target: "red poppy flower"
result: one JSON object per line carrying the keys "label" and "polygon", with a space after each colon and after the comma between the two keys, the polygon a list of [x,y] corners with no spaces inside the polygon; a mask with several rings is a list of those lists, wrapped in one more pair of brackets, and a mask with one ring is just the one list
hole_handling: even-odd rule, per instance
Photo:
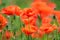
{"label": "red poppy flower", "polygon": [[17,6],[9,6],[7,7],[2,9],[2,13],[9,15],[20,15],[21,13],[21,9]]}
{"label": "red poppy flower", "polygon": [[11,35],[12,37],[11,32],[7,31],[6,31],[5,33],[5,37],[8,39],[10,39]]}
{"label": "red poppy flower", "polygon": [[41,18],[52,16],[53,11],[50,7],[46,6],[48,7],[41,7],[40,6],[39,11]]}
{"label": "red poppy flower", "polygon": [[31,24],[32,25],[36,25],[36,21],[37,19],[33,17],[29,17],[31,18],[22,19],[23,23],[26,25]]}
{"label": "red poppy flower", "polygon": [[44,2],[33,2],[32,5],[32,7],[36,9],[38,12],[41,18],[48,17],[46,16],[51,16],[53,12],[53,10]]}
{"label": "red poppy flower", "polygon": [[35,32],[36,33],[31,34],[32,38],[42,38],[45,33],[44,31],[39,30]]}
{"label": "red poppy flower", "polygon": [[36,26],[30,25],[26,25],[26,26],[22,28],[22,32],[26,34],[26,35],[30,35],[35,32],[36,32],[38,28]]}
{"label": "red poppy flower", "polygon": [[22,16],[26,15],[28,18],[37,14],[37,11],[32,8],[25,8],[23,11]]}
{"label": "red poppy flower", "polygon": [[40,29],[40,30],[45,31],[46,34],[48,34],[52,32],[57,29],[57,27],[53,25],[49,24],[45,24],[41,26]]}
{"label": "red poppy flower", "polygon": [[21,19],[24,23],[24,24],[28,25],[26,24],[31,24],[35,25],[36,24],[37,16],[37,12],[31,8],[27,8],[23,10],[23,12],[20,17],[21,17]]}
{"label": "red poppy flower", "polygon": [[45,2],[41,2],[40,1],[36,2],[33,2],[31,5],[33,8],[38,9],[41,7],[46,7],[47,6]]}
{"label": "red poppy flower", "polygon": [[7,19],[0,14],[0,30],[2,30],[7,24]]}
{"label": "red poppy flower", "polygon": [[21,7],[15,6],[15,15],[20,16],[22,12],[23,11],[19,8]]}
{"label": "red poppy flower", "polygon": [[7,7],[2,9],[2,12],[5,14],[10,15],[14,15],[15,11],[15,7],[13,6],[9,6]]}

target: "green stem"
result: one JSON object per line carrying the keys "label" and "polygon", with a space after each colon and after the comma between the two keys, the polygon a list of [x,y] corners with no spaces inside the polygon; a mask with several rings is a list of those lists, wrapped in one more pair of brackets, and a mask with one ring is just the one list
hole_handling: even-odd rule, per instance
{"label": "green stem", "polygon": [[32,40],[32,37],[31,36],[27,36],[27,40]]}
{"label": "green stem", "polygon": [[47,38],[48,38],[46,34],[42,37],[42,40],[47,40]]}
{"label": "green stem", "polygon": [[[23,27],[23,24],[20,18],[20,29]],[[21,38],[20,36],[21,40],[23,39],[23,34],[21,30],[20,30],[21,32]]]}
{"label": "green stem", "polygon": [[11,25],[12,27],[11,22],[11,17],[9,16],[7,16],[8,20],[8,24],[7,29],[10,30],[11,30]]}
{"label": "green stem", "polygon": [[0,40],[2,40],[2,31],[0,34]]}

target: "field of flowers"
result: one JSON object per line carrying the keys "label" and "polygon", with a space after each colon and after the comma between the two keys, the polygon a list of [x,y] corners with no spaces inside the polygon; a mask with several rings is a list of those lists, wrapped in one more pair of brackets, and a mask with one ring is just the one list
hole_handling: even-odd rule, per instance
{"label": "field of flowers", "polygon": [[60,0],[0,0],[0,40],[60,40]]}

